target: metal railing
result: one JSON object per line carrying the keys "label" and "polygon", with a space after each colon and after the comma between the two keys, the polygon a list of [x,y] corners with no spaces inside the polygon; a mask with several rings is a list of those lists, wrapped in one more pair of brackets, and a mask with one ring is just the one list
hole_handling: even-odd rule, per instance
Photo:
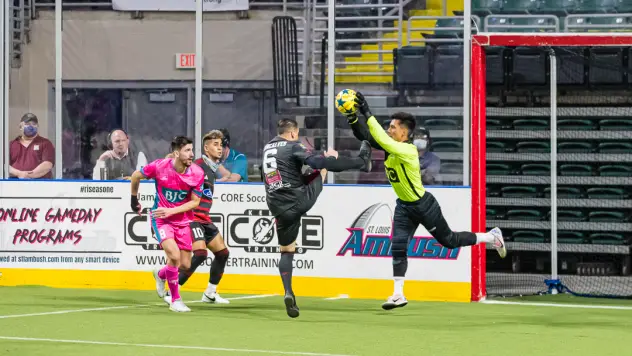
{"label": "metal railing", "polygon": [[[592,30],[606,30],[610,31],[619,29],[628,31],[632,30],[632,13],[625,13],[623,14],[600,14],[578,15],[568,15],[564,20],[564,28],[566,32],[579,31],[584,31],[589,32]],[[592,23],[592,19],[599,19],[602,21],[606,19],[611,19],[611,23]]]}
{"label": "metal railing", "polygon": [[[306,5],[305,1],[288,0],[270,1],[262,1],[250,0],[249,5],[250,9],[281,9],[284,13],[290,10],[303,10]],[[84,8],[88,7],[93,8],[112,9],[112,1],[98,1],[90,2],[86,1],[84,2],[69,0],[62,2],[64,8]],[[53,9],[55,5],[55,0],[28,0],[34,2],[34,8]]]}
{"label": "metal railing", "polygon": [[[462,16],[413,16],[408,18],[407,34],[408,44],[424,42],[425,43],[431,43],[435,42],[446,43],[462,43],[463,41],[462,35],[464,30],[463,23],[466,19]],[[438,22],[443,20],[460,21],[460,26],[440,26],[424,27],[413,27],[413,20],[435,20]],[[444,35],[450,33],[461,35],[453,38],[443,36],[431,37],[430,36],[418,39],[412,38],[412,32],[417,31],[433,32],[438,35]],[[472,18],[476,24],[480,24],[480,19],[477,15],[472,15]]]}
{"label": "metal railing", "polygon": [[487,32],[560,32],[560,26],[559,17],[552,15],[489,15],[484,20],[484,27]]}

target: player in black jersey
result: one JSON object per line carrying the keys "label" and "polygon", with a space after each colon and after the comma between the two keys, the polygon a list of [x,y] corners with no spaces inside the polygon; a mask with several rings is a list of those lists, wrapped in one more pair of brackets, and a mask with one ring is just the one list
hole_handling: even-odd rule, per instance
{"label": "player in black jersey", "polygon": [[[209,283],[202,297],[202,302],[222,304],[229,304],[228,300],[221,297],[217,291],[217,287],[222,277],[229,256],[229,252],[218,229],[211,221],[209,213],[213,202],[214,185],[216,180],[216,172],[220,172],[223,177],[231,174],[219,162],[222,156],[222,145],[223,133],[217,129],[206,134],[203,139],[204,154],[194,162],[204,170],[205,176],[203,190],[199,205],[194,211],[194,220],[190,225],[194,241],[192,246],[193,254],[189,270],[179,270],[179,286],[184,285],[189,278],[206,259],[208,255],[207,248],[215,255],[211,265]],[[165,301],[170,301],[171,297],[166,296]]]}
{"label": "player in black jersey", "polygon": [[291,285],[293,261],[296,246],[295,242],[299,231],[302,216],[312,208],[323,188],[323,184],[327,171],[338,172],[355,169],[367,172],[371,170],[371,148],[368,142],[363,141],[358,157],[338,157],[338,153],[331,149],[323,154],[314,153],[298,142],[299,129],[296,121],[292,119],[281,119],[278,123],[277,136],[268,143],[263,149],[262,178],[265,184],[267,205],[275,220],[281,253],[279,268],[285,291],[284,301],[288,316],[294,318],[299,316],[299,310]]}

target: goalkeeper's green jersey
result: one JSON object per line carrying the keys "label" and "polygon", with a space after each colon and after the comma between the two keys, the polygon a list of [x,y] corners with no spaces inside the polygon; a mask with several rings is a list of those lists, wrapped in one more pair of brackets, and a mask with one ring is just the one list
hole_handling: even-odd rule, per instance
{"label": "goalkeeper's green jersey", "polygon": [[403,201],[410,202],[419,200],[425,194],[425,189],[421,183],[421,179],[419,157],[417,148],[413,144],[406,142],[399,142],[391,138],[384,130],[378,122],[376,118],[373,116],[368,119],[367,123],[372,137],[384,150],[387,154],[385,165],[386,175],[398,198]]}

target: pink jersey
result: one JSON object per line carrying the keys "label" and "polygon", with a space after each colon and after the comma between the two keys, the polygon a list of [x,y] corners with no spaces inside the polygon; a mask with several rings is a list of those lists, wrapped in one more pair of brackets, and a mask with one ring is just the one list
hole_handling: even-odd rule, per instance
{"label": "pink jersey", "polygon": [[[182,205],[190,201],[191,193],[202,196],[202,187],[204,180],[204,173],[203,169],[195,164],[190,165],[183,174],[179,174],[175,169],[173,159],[158,159],[141,168],[141,173],[148,179],[155,179],[156,192],[156,196],[153,208],[162,207],[170,208]],[[165,219],[155,219],[157,223],[166,224],[170,224],[178,226],[188,226],[193,219],[193,211],[191,210],[184,213],[172,215]]]}

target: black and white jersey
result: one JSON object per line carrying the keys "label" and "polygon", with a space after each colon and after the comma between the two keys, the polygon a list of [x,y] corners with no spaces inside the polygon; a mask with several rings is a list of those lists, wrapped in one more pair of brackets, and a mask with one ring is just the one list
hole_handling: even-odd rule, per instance
{"label": "black and white jersey", "polygon": [[289,141],[281,137],[277,136],[266,145],[263,150],[262,175],[266,191],[266,198],[268,206],[273,215],[277,215],[296,205],[300,200],[305,198],[306,175],[315,172],[311,167],[306,171],[304,168],[305,160],[314,154],[301,143],[297,141]]}

